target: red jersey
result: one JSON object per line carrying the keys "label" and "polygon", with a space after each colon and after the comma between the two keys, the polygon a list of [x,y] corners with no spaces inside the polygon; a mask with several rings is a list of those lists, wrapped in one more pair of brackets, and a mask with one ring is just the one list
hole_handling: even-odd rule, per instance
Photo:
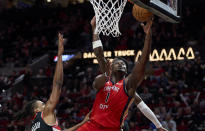
{"label": "red jersey", "polygon": [[107,81],[103,88],[100,89],[96,95],[96,99],[95,99],[91,114],[90,121],[95,123],[103,127],[108,128],[116,128],[120,129],[122,123],[123,123],[126,116],[128,112],[128,109],[131,104],[134,101],[127,95],[125,87],[125,83],[124,79],[115,84],[114,85],[112,81]]}

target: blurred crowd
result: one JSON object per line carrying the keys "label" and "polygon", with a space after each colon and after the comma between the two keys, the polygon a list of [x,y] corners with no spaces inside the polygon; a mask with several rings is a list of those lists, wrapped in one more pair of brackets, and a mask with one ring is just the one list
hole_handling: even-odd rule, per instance
{"label": "blurred crowd", "polygon": [[[15,67],[24,67],[33,62],[33,59],[56,50],[57,36],[58,31],[62,32],[66,39],[65,50],[74,51],[92,51],[91,44],[92,37],[91,33],[90,20],[94,14],[91,6],[87,1],[83,4],[69,5],[65,8],[57,7],[37,7],[22,9],[11,9],[0,13],[2,19],[0,23],[0,68],[7,67],[11,69]],[[181,61],[157,62],[149,63],[148,71],[150,70],[145,79],[137,91],[145,102],[154,112],[164,127],[171,131],[192,131],[205,130],[205,95],[204,91],[205,83],[205,64],[202,58],[198,57],[192,61],[185,60]],[[18,131],[29,130],[29,117],[19,122],[13,121],[14,114],[22,108],[29,100],[38,99],[45,101],[48,99],[52,86],[52,78],[54,71],[55,64],[50,61],[50,65],[35,72],[28,68],[19,72],[14,72],[8,76],[0,76],[0,131]],[[96,91],[92,89],[92,83],[95,77],[99,72],[98,67],[80,59],[74,64],[64,70],[64,84],[60,100],[58,105],[56,111],[62,129],[70,127],[80,122],[89,111],[95,98]],[[156,17],[153,27],[153,40],[152,47],[156,48],[180,46],[180,47],[193,46],[197,48],[204,49],[205,33],[205,27],[204,22],[201,18],[203,11],[203,5],[195,6],[185,5],[182,11],[183,19],[179,24],[173,24],[167,23]],[[139,23],[132,17],[131,10],[132,4],[127,4],[124,13],[120,22],[120,30],[123,34],[118,38],[100,36],[103,42],[104,50],[141,49],[143,45],[144,34]],[[126,123],[130,126],[130,131],[155,130],[154,125],[142,115],[135,105],[132,105]],[[21,83],[14,86],[15,80],[23,74]],[[127,59],[131,68],[133,63],[129,57]]]}
{"label": "blurred crowd", "polygon": [[[205,125],[204,120],[204,101],[205,95],[204,88],[205,84],[204,63],[202,63],[199,58],[195,61],[188,61],[190,62],[185,61],[177,63],[168,62],[164,63],[153,63],[152,68],[153,66],[154,72],[152,75],[148,76],[147,78],[143,83],[139,89],[138,87],[138,92],[141,92],[140,95],[145,102],[149,105],[156,115],[164,127],[170,131],[193,131],[204,130]],[[136,109],[136,106],[132,106],[134,107],[130,111],[129,120],[130,130],[134,131],[137,129],[141,131],[142,127],[148,129],[153,129],[154,125],[149,122],[145,125],[146,121],[145,117]]]}

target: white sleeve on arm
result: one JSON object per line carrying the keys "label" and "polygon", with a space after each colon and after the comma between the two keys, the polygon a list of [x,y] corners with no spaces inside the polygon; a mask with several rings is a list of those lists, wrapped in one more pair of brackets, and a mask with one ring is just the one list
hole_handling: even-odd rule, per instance
{"label": "white sleeve on arm", "polygon": [[92,42],[93,48],[94,49],[98,47],[102,47],[102,43],[101,40],[97,40],[97,41]]}
{"label": "white sleeve on arm", "polygon": [[156,127],[158,128],[162,127],[161,123],[159,122],[155,115],[146,104],[142,101],[137,105],[137,106],[140,110],[149,120],[153,122]]}

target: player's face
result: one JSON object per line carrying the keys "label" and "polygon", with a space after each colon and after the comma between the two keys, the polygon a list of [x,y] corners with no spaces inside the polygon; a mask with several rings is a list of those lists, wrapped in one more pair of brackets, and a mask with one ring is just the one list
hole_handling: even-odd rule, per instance
{"label": "player's face", "polygon": [[36,102],[37,109],[36,107],[36,112],[42,112],[43,111],[45,107],[45,103],[39,100]]}
{"label": "player's face", "polygon": [[113,72],[120,71],[126,73],[127,71],[126,65],[124,61],[119,59],[115,58],[112,63],[112,70]]}

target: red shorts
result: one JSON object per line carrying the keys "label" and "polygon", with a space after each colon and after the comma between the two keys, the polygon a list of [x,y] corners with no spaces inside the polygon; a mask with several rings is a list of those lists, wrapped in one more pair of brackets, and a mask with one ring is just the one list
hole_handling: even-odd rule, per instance
{"label": "red shorts", "polygon": [[98,124],[93,121],[89,121],[87,122],[77,129],[77,131],[120,131],[120,128],[110,128],[102,127],[102,126]]}

